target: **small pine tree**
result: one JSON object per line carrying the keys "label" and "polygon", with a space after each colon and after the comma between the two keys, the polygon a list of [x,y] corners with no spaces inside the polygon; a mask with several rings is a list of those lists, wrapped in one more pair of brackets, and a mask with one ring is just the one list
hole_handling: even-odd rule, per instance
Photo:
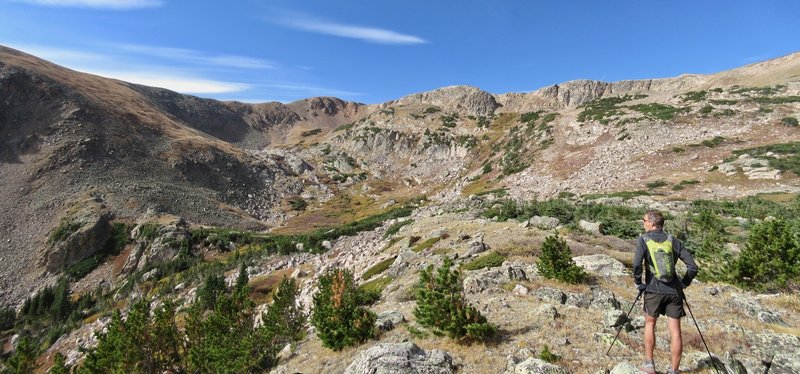
{"label": "small pine tree", "polygon": [[291,278],[284,278],[279,284],[273,296],[273,302],[262,316],[262,322],[264,326],[273,330],[274,341],[276,345],[284,345],[289,342],[295,342],[302,338],[303,328],[307,319],[301,307],[297,302],[297,298],[299,291],[297,287],[296,280]]}
{"label": "small pine tree", "polygon": [[555,279],[574,284],[584,281],[587,276],[583,268],[577,266],[572,257],[572,253],[565,240],[559,238],[558,233],[547,237],[542,245],[537,265],[540,274],[546,278]]}
{"label": "small pine tree", "polygon": [[48,370],[48,374],[69,374],[71,368],[66,365],[65,357],[59,352],[55,354],[53,366]]}
{"label": "small pine tree", "polygon": [[225,291],[225,279],[220,275],[212,274],[207,276],[203,285],[197,292],[197,298],[199,301],[201,306],[206,310],[214,308],[218,295]]}
{"label": "small pine tree", "polygon": [[247,270],[247,265],[242,261],[239,271],[236,282],[234,286],[234,294],[238,295],[239,298],[244,298],[248,295],[249,289],[248,285],[249,281],[249,276]]}
{"label": "small pine tree", "polygon": [[318,335],[324,346],[337,351],[345,347],[359,344],[374,336],[374,323],[377,315],[362,306],[366,298],[362,291],[356,286],[351,272],[343,269],[333,269],[320,277],[317,284],[318,292],[314,295],[311,322],[315,327]]}
{"label": "small pine tree", "polygon": [[17,344],[16,350],[12,356],[8,359],[8,363],[11,373],[20,374],[32,373],[35,367],[35,362],[37,354],[36,346],[29,336],[23,335],[19,340]]}
{"label": "small pine tree", "polygon": [[61,278],[58,282],[54,291],[54,299],[50,309],[50,314],[52,320],[59,321],[63,321],[67,319],[73,308],[71,301],[70,294],[69,283],[66,278]]}
{"label": "small pine tree", "polygon": [[496,333],[496,326],[488,323],[486,318],[474,307],[465,301],[460,273],[458,270],[451,271],[452,261],[446,257],[442,266],[434,272],[433,265],[422,271],[417,288],[417,305],[413,313],[421,325],[433,328],[438,332],[443,332],[452,338],[462,338],[481,339],[492,336]]}

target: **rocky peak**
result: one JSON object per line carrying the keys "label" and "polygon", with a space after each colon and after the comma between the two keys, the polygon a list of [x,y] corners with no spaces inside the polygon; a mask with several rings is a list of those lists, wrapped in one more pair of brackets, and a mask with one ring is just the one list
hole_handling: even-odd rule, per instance
{"label": "rocky peak", "polygon": [[395,104],[428,104],[438,106],[447,110],[463,112],[468,114],[482,116],[493,114],[495,110],[501,106],[492,94],[471,86],[449,86],[426,92],[409,95],[397,100]]}

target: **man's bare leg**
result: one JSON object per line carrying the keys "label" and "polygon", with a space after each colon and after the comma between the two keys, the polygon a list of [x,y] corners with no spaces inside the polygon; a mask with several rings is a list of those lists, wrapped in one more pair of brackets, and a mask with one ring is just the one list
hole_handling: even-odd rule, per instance
{"label": "man's bare leg", "polygon": [[670,338],[671,360],[672,370],[677,372],[679,368],[682,354],[682,346],[681,323],[680,319],[677,319],[669,317],[668,320],[668,326],[670,333]]}
{"label": "man's bare leg", "polygon": [[652,362],[655,345],[655,329],[657,318],[649,315],[645,313],[644,346],[645,344],[645,359]]}

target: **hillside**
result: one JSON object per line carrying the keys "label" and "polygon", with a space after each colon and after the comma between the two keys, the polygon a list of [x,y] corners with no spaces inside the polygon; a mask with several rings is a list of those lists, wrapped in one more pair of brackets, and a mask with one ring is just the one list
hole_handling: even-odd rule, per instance
{"label": "hillside", "polygon": [[[303,308],[310,309],[320,276],[335,268],[348,269],[379,296],[368,307],[401,325],[361,345],[335,352],[323,347],[315,328],[306,326],[302,338],[282,351],[275,373],[320,372],[365,372],[359,364],[408,356],[430,372],[534,372],[532,359],[547,347],[562,358],[554,363],[568,372],[598,372],[641,360],[641,316],[623,321],[620,311],[627,311],[635,296],[629,273],[634,238],[641,232],[640,215],[648,208],[667,212],[671,229],[693,246],[709,271],[686,292],[696,317],[719,363],[751,372],[761,371],[761,360],[772,353],[773,372],[796,372],[800,347],[798,278],[760,288],[749,287],[740,274],[724,278],[742,252],[748,253],[750,234],[775,219],[793,222],[800,190],[800,53],[715,74],[621,82],[573,81],[524,93],[493,94],[468,86],[446,87],[371,106],[326,97],[312,98],[287,104],[220,102],[76,72],[5,47],[0,47],[0,200],[1,300],[15,309],[61,279],[67,279],[72,301],[89,300],[62,322],[43,323],[35,312],[20,313],[3,335],[6,357],[23,329],[39,339],[38,368],[47,369],[58,351],[74,366],[86,358],[77,348],[97,345],[92,332],[110,324],[110,310],[128,312],[134,300],[148,300],[155,308],[168,298],[176,302],[181,321],[211,275],[223,275],[228,286],[235,283],[239,266],[245,263],[256,311],[266,310],[281,277],[296,278]],[[441,264],[446,256],[462,269],[466,299],[499,328],[493,340],[462,345],[417,323],[415,286],[424,267]],[[591,276],[586,283],[571,285],[540,276],[536,264],[545,238],[556,232],[565,239],[577,261]],[[706,353],[686,319],[686,370],[712,373]],[[617,326],[627,327],[612,357],[603,355]],[[720,219],[710,232],[698,217],[709,214]],[[720,247],[711,252],[705,239],[712,231]],[[771,348],[778,342],[787,349],[778,353]],[[659,334],[659,355],[667,352]]]}

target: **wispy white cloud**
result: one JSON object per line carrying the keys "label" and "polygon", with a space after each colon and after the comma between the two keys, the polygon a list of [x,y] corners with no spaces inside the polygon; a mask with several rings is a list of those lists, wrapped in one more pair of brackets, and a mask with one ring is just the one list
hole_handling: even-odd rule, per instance
{"label": "wispy white cloud", "polygon": [[121,10],[147,8],[153,8],[162,6],[163,2],[159,0],[20,0],[20,1],[32,4],[59,7],[70,7],[93,8]]}
{"label": "wispy white cloud", "polygon": [[356,96],[362,96],[364,93],[336,89],[303,84],[287,83],[271,83],[258,85],[261,87],[281,93],[286,96],[295,97],[328,96],[345,96],[349,97]]}
{"label": "wispy white cloud", "polygon": [[[201,74],[188,74],[184,68],[177,71],[175,67],[148,63],[139,63],[131,61],[125,56],[85,51],[80,51],[49,46],[12,44],[11,47],[53,62],[79,71],[129,82],[168,89],[183,93],[200,94],[216,94],[247,91],[252,85],[241,83],[207,78]],[[113,66],[114,70],[109,70],[108,66]]]}
{"label": "wispy white cloud", "polygon": [[383,44],[399,44],[403,45],[428,43],[425,39],[413,35],[403,34],[395,31],[378,28],[353,25],[332,22],[314,18],[303,14],[291,12],[283,14],[281,18],[275,18],[270,20],[274,23],[305,31],[361,40],[372,43]]}
{"label": "wispy white cloud", "polygon": [[274,68],[278,65],[271,61],[244,56],[234,55],[208,55],[194,50],[178,48],[138,45],[123,44],[112,46],[127,52],[131,52],[154,57],[177,60],[190,63],[211,65],[240,68],[257,69],[265,69]]}
{"label": "wispy white cloud", "polygon": [[202,94],[218,94],[244,91],[250,88],[248,84],[205,79],[196,77],[185,77],[174,75],[168,75],[158,72],[126,71],[110,71],[96,70],[89,73],[129,82],[148,86],[164,88],[183,93]]}
{"label": "wispy white cloud", "polygon": [[770,57],[765,54],[761,54],[761,55],[750,56],[745,58],[743,63],[751,63],[763,61],[768,59]]}

